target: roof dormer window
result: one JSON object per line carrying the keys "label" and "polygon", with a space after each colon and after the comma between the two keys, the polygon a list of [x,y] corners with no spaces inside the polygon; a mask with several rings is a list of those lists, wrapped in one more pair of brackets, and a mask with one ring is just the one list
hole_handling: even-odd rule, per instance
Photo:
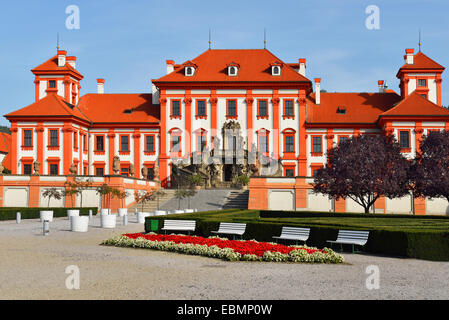
{"label": "roof dormer window", "polygon": [[228,69],[228,75],[231,76],[237,76],[238,68],[235,66],[229,66]]}
{"label": "roof dormer window", "polygon": [[191,66],[187,66],[186,68],[185,66],[185,76],[193,76],[195,71],[195,68]]}
{"label": "roof dormer window", "polygon": [[228,76],[237,76],[240,66],[239,64],[235,62],[231,62],[226,65],[227,69],[227,72]]}
{"label": "roof dormer window", "polygon": [[281,67],[276,65],[274,66],[272,66],[272,74],[273,76],[277,76],[281,75]]}

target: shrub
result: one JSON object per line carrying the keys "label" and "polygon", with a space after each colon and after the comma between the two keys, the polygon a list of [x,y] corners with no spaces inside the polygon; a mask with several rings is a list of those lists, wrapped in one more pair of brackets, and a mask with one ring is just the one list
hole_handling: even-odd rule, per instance
{"label": "shrub", "polygon": [[63,208],[59,207],[55,208],[38,208],[16,207],[4,207],[0,209],[0,220],[15,220],[17,212],[21,212],[21,219],[36,219],[40,218],[40,210],[52,210],[54,217],[67,217],[67,210],[76,209],[80,210],[80,215],[88,215],[90,210],[92,210],[93,215],[97,215],[98,207],[70,208]]}

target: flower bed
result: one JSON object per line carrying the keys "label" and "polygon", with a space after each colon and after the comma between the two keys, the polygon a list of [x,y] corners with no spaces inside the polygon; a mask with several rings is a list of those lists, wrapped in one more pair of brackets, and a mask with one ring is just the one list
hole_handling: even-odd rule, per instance
{"label": "flower bed", "polygon": [[230,261],[236,261],[240,260],[249,261],[301,262],[316,263],[340,263],[344,262],[344,258],[329,248],[320,249],[303,246],[287,246],[279,244],[264,242],[258,242],[254,240],[229,240],[225,238],[213,237],[206,238],[197,236],[175,235],[164,235],[152,233],[146,234],[137,233],[135,234],[125,234],[106,240],[100,244],[105,245],[144,248],[175,252],[212,257]]}

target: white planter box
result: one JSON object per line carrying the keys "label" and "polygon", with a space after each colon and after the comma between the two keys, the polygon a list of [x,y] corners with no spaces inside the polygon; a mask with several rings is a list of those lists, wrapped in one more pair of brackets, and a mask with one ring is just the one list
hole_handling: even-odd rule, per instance
{"label": "white planter box", "polygon": [[104,228],[115,228],[116,226],[116,220],[117,216],[115,215],[102,215],[101,218],[101,227]]}
{"label": "white planter box", "polygon": [[71,231],[74,232],[87,232],[88,230],[88,226],[89,220],[88,216],[72,216],[70,217],[71,225]]}
{"label": "white planter box", "polygon": [[176,214],[180,214],[185,213],[184,210],[174,210],[174,212],[172,213]]}
{"label": "white planter box", "polygon": [[40,211],[40,220],[41,222],[45,220],[47,220],[51,222],[53,221],[53,211],[48,211],[49,210],[45,211]]}
{"label": "white planter box", "polygon": [[70,209],[72,210],[67,210],[67,216],[70,221],[70,217],[75,216],[79,216],[79,210],[75,209]]}
{"label": "white planter box", "polygon": [[118,214],[120,217],[124,217],[122,216],[127,215],[127,208],[118,208]]}
{"label": "white planter box", "polygon": [[165,211],[161,210],[158,210],[154,211],[155,216],[158,216],[165,215],[168,213]]}
{"label": "white planter box", "polygon": [[101,209],[101,214],[110,214],[111,213],[111,209]]}
{"label": "white planter box", "polygon": [[145,224],[145,217],[147,217],[151,215],[147,212],[138,212],[137,215],[137,223],[143,224],[144,222]]}
{"label": "white planter box", "polygon": [[194,209],[185,209],[184,212],[187,213],[193,213],[194,211]]}

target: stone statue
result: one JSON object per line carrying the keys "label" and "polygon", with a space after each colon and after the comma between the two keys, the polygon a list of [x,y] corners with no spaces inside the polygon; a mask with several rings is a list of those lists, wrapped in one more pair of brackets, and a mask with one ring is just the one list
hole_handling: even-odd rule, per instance
{"label": "stone statue", "polygon": [[[219,137],[218,136],[214,136],[213,138],[214,154],[215,155],[217,155],[218,151],[220,150],[220,142],[221,142]],[[215,153],[216,151],[217,153]]]}
{"label": "stone statue", "polygon": [[114,156],[113,161],[113,169],[114,175],[119,175],[120,171],[120,158],[118,156]]}
{"label": "stone statue", "polygon": [[39,161],[35,161],[33,164],[34,175],[39,175],[40,167],[41,165]]}
{"label": "stone statue", "polygon": [[146,180],[148,175],[148,168],[144,166],[141,170],[142,178]]}
{"label": "stone statue", "polygon": [[250,164],[250,170],[251,176],[260,176],[260,162],[258,158],[256,156],[256,163],[254,164]]}
{"label": "stone statue", "polygon": [[69,169],[70,174],[72,175],[76,175],[77,173],[77,167],[73,162]]}
{"label": "stone statue", "polygon": [[159,168],[158,161],[156,161],[154,165],[153,171],[154,181],[159,181]]}
{"label": "stone statue", "polygon": [[134,177],[135,173],[135,168],[133,164],[131,163],[129,167],[129,171],[130,177]]}

